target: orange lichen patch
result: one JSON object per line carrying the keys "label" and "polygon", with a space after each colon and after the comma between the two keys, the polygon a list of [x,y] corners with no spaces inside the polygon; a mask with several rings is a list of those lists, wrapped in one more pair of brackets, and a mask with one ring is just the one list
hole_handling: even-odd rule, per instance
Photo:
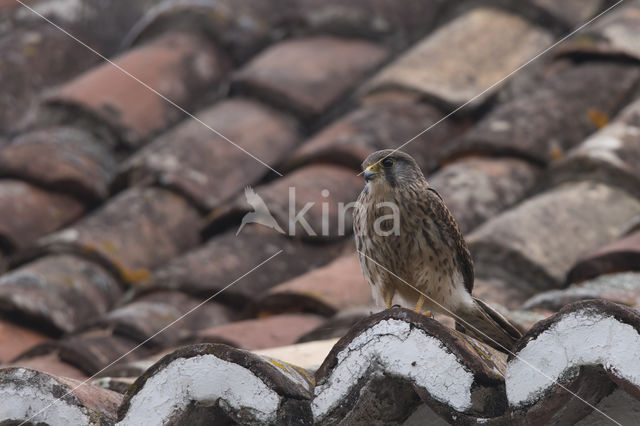
{"label": "orange lichen patch", "polygon": [[605,126],[609,123],[610,119],[609,115],[595,108],[590,108],[588,111],[588,117],[589,121],[599,129]]}

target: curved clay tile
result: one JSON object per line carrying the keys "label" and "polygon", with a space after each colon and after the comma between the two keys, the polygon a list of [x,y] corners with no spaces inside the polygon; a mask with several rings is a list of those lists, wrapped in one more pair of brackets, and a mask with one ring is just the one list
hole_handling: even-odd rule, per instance
{"label": "curved clay tile", "polygon": [[68,378],[57,377],[34,370],[22,368],[12,368],[8,369],[0,369],[0,375],[3,379],[0,383],[0,394],[2,398],[3,418],[16,423],[24,422],[34,424],[45,424],[58,425],[67,424],[96,426],[106,424],[112,424],[116,418],[116,410],[122,399],[121,394],[87,384],[83,385],[80,381]]}
{"label": "curved clay tile", "polygon": [[522,287],[526,291],[539,291],[563,287],[568,270],[584,254],[612,241],[620,235],[629,221],[640,210],[640,202],[629,194],[619,189],[602,184],[588,181],[561,185],[531,198],[493,218],[474,230],[467,238],[473,258],[476,276],[483,278],[498,278],[513,285]]}
{"label": "curved clay tile", "polygon": [[372,418],[387,422],[397,422],[402,420],[423,402],[441,418],[449,422],[471,422],[478,417],[491,418],[503,415],[506,409],[503,375],[506,357],[473,339],[452,330],[432,319],[402,308],[393,308],[374,315],[357,324],[334,347],[316,374],[317,382],[311,407],[315,424],[332,424],[342,419],[355,421],[367,411]]}
{"label": "curved clay tile", "polygon": [[119,425],[158,424],[223,424],[229,422],[244,424],[309,424],[310,419],[309,402],[313,387],[313,377],[303,369],[277,360],[252,354],[245,351],[218,344],[201,344],[183,348],[163,358],[143,374],[128,391],[118,411]]}
{"label": "curved clay tile", "polygon": [[[518,343],[508,361],[505,379],[507,395],[513,419],[521,417],[530,423],[543,424],[552,420],[565,424],[573,424],[593,411],[593,406],[599,403],[617,387],[632,397],[627,399],[632,405],[625,410],[632,412],[640,407],[640,372],[637,354],[640,349],[640,316],[635,310],[606,301],[592,300],[569,305],[552,317],[538,323]],[[619,410],[604,407],[605,415],[615,418],[622,414]],[[606,422],[606,417],[594,412],[594,417]],[[586,404],[567,391],[568,389],[592,406]]]}

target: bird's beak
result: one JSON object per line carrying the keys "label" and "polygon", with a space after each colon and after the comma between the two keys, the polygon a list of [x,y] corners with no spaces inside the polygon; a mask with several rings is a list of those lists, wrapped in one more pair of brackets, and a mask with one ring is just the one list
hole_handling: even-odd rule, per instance
{"label": "bird's beak", "polygon": [[366,182],[368,182],[374,179],[377,175],[379,171],[379,168],[375,165],[371,165],[366,168],[364,172],[364,177]]}

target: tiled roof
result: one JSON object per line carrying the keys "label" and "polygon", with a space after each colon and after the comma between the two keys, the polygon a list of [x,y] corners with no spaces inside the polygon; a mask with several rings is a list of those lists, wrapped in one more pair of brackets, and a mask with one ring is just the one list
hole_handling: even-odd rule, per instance
{"label": "tiled roof", "polygon": [[[640,87],[640,0],[627,0],[597,16],[615,3],[603,0],[454,1],[428,0],[204,0],[132,1],[0,0],[0,425],[26,421],[36,424],[398,424],[636,424],[640,414]],[[475,267],[475,294],[520,326],[524,335],[507,355],[456,330],[454,319],[440,315],[434,319],[397,307],[382,311],[375,306],[353,249],[351,214],[342,214],[361,192],[360,162],[374,150],[400,147],[415,158],[456,219],[471,249]],[[272,216],[256,218],[269,226],[246,223],[247,214],[259,214],[256,194]],[[596,16],[596,20],[565,40],[563,36]],[[286,227],[297,211],[300,220]]]}

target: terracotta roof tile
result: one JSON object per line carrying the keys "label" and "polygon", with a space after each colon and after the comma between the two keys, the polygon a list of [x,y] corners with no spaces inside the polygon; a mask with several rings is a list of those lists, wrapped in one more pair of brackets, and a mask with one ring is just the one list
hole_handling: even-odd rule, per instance
{"label": "terracotta roof tile", "polygon": [[94,201],[107,198],[109,194],[109,186],[116,170],[116,161],[112,153],[103,147],[90,133],[71,127],[54,127],[22,134],[0,150],[0,173],[29,181],[68,194],[72,194],[83,200]]}
{"label": "terracotta roof tile", "polygon": [[[121,168],[120,185],[156,182],[175,189],[183,193],[196,203],[206,209],[217,207],[224,201],[241,190],[245,186],[254,183],[270,171],[254,159],[195,120],[190,119],[161,136],[127,160]],[[292,119],[256,102],[246,99],[228,99],[200,112],[197,117],[250,153],[273,167],[277,165],[300,139]]]}
{"label": "terracotta roof tile", "polygon": [[305,118],[312,118],[324,112],[356,85],[360,80],[387,58],[388,52],[383,47],[364,41],[326,37],[316,37],[284,41],[270,47],[253,59],[234,76],[234,89],[243,93],[257,95],[277,106],[291,110]]}
{"label": "terracotta roof tile", "polygon": [[[221,290],[232,282],[238,281],[217,296],[218,300],[227,301],[235,305],[242,306],[252,299],[260,296],[263,292],[276,285],[326,263],[339,256],[343,246],[341,243],[326,245],[307,244],[287,237],[258,225],[246,226],[236,237],[233,230],[214,237],[202,246],[173,260],[153,274],[152,287],[178,289],[186,292],[209,296]],[[249,270],[275,254],[280,250],[284,251],[265,264],[254,274],[241,278]]]}
{"label": "terracotta roof tile", "polygon": [[[594,300],[572,304],[552,317],[539,323],[522,338],[514,351],[519,358],[509,357],[505,379],[507,394],[513,419],[517,421],[526,417],[527,421],[543,424],[553,419],[567,424],[573,424],[590,413],[592,409],[564,390],[561,385],[579,395],[578,397],[592,404],[597,404],[617,386],[637,399],[640,395],[640,382],[635,371],[637,364],[634,357],[638,350],[640,319],[637,311],[608,302]],[[541,379],[536,370],[543,369],[546,377]],[[609,412],[614,419],[619,416],[614,412]]]}
{"label": "terracotta roof tile", "polygon": [[451,106],[456,106],[465,103],[551,44],[551,36],[542,29],[531,24],[519,16],[494,9],[480,8],[471,11],[441,27],[412,48],[400,58],[385,68],[367,84],[367,91],[373,91],[389,88],[400,88],[417,92]]}
{"label": "terracotta roof tile", "polygon": [[530,3],[545,11],[555,18],[564,23],[572,29],[583,24],[603,9],[606,2],[602,0],[567,0],[560,2],[552,0],[530,0]]}
{"label": "terracotta roof tile", "polygon": [[481,225],[467,239],[474,258],[476,276],[483,278],[500,278],[516,286],[539,291],[561,287],[572,264],[582,255],[615,239],[640,207],[640,202],[621,190],[598,183],[584,182],[563,185],[531,198]]}
{"label": "terracotta roof tile", "polygon": [[8,244],[10,250],[20,250],[26,248],[38,238],[46,234],[57,230],[82,215],[85,209],[80,202],[68,196],[52,192],[48,192],[25,182],[7,179],[0,181],[0,238]]}
{"label": "terracotta roof tile", "polygon": [[511,310],[519,308],[531,295],[536,294],[534,289],[515,286],[510,282],[494,278],[490,279],[481,279],[475,278],[472,292],[474,296],[488,303],[493,306],[497,304]]}
{"label": "terracotta roof tile", "polygon": [[92,124],[91,131],[102,131],[102,140],[108,143],[110,135],[116,138],[110,142],[121,142],[132,148],[138,147],[150,137],[184,117],[183,113],[141,83],[137,79],[183,108],[188,110],[197,105],[197,99],[220,83],[228,68],[224,55],[204,39],[188,33],[167,33],[127,52],[113,60],[117,65],[135,77],[135,79],[107,62],[67,83],[48,96],[41,118],[43,122],[82,124],[84,120]]}
{"label": "terracotta roof tile", "polygon": [[[407,141],[442,118],[443,114],[434,107],[417,101],[415,96],[398,92],[392,93],[386,92],[377,96],[377,100],[371,100],[322,129],[293,153],[288,162],[288,168],[311,162],[324,162],[343,165],[359,171],[362,161],[372,152],[394,145],[398,146]],[[456,134],[456,127],[447,120],[436,126],[425,135],[418,138],[403,149],[415,158],[425,172],[435,169],[444,158],[445,153],[443,148],[449,144]]]}
{"label": "terracotta roof tile", "polygon": [[298,0],[294,2],[297,7],[296,15],[301,22],[299,32],[313,32],[326,33],[350,37],[361,37],[382,40],[387,44],[397,49],[402,48],[413,42],[424,34],[432,30],[444,8],[442,2],[431,0],[413,0],[400,3],[392,0],[353,0],[346,2],[339,0]]}
{"label": "terracotta roof tile", "polygon": [[556,71],[530,93],[498,106],[466,133],[455,147],[454,152],[485,152],[521,156],[543,164],[562,158],[565,151],[579,144],[586,136],[605,125],[608,121],[624,104],[630,91],[640,82],[640,69],[627,64],[595,62],[575,66]]}
{"label": "terracotta roof tile", "polygon": [[6,407],[12,407],[6,413],[6,418],[18,423],[25,422],[36,424],[79,424],[95,426],[114,422],[117,408],[122,400],[122,396],[115,392],[89,385],[81,386],[81,382],[77,380],[52,376],[38,371],[21,368],[3,369],[1,375],[0,390]]}
{"label": "terracotta roof tile", "polygon": [[341,257],[326,265],[274,287],[252,303],[252,309],[257,312],[266,313],[293,312],[315,312],[322,315],[331,316],[344,309],[371,304],[371,289],[364,279],[359,262],[355,254]]}
{"label": "terracotta roof tile", "polygon": [[428,178],[431,187],[437,190],[454,216],[463,233],[467,233],[477,226],[523,198],[533,186],[536,179],[540,173],[540,169],[524,161],[512,158],[495,158],[469,157],[447,165]]}
{"label": "terracotta roof tile", "polygon": [[602,55],[616,57],[621,55],[640,60],[640,48],[636,42],[637,38],[640,34],[640,19],[639,15],[640,5],[632,0],[617,7],[574,37],[559,49],[559,54],[579,56],[590,55]]}
{"label": "terracotta roof tile", "polygon": [[[120,424],[131,425],[150,422],[156,424],[199,424],[206,423],[225,424],[233,422],[260,424],[308,424],[310,419],[309,400],[311,396],[313,379],[306,371],[298,367],[222,345],[202,344],[183,348],[163,358],[138,379],[126,395],[118,411]],[[149,411],[150,403],[156,399],[161,387],[168,404],[162,404]],[[167,380],[175,380],[176,386],[166,387]],[[181,373],[176,375],[176,369]],[[212,406],[211,401],[217,401]]]}
{"label": "terracotta roof tile", "polygon": [[59,377],[66,377],[79,380],[85,380],[89,376],[70,364],[61,360],[60,359],[57,352],[53,351],[45,355],[41,355],[18,360],[12,363],[4,365],[0,365],[0,368],[6,368],[17,367],[36,370]]}
{"label": "terracotta roof tile", "polygon": [[22,354],[13,361],[15,365],[27,365],[31,359],[54,353],[62,361],[79,370],[87,376],[91,376],[95,374],[117,360],[123,363],[145,358],[150,355],[151,350],[145,347],[140,347],[132,351],[138,345],[135,341],[113,334],[111,330],[92,330],[87,332],[69,335],[58,340],[41,344]]}
{"label": "terracotta roof tile", "polygon": [[[254,191],[263,200],[269,211],[284,232],[290,236],[307,240],[331,240],[340,239],[352,233],[352,210],[347,206],[356,200],[365,182],[353,171],[342,167],[320,164],[322,165],[310,165],[293,171],[281,178],[258,187]],[[211,215],[209,227],[216,228],[219,224],[215,222],[220,220],[226,223],[236,216],[240,222],[240,216],[254,210],[248,201],[253,203],[253,199],[245,194],[239,196]],[[293,221],[298,214],[301,220]],[[292,213],[290,204],[295,207]]]}
{"label": "terracotta roof tile", "polygon": [[294,343],[303,335],[319,326],[324,322],[324,318],[312,314],[292,313],[271,316],[234,322],[213,327],[198,332],[198,339],[202,342],[223,342],[243,349],[254,350],[289,345]]}
{"label": "terracotta roof tile", "polygon": [[572,267],[567,276],[567,282],[572,283],[579,282],[602,275],[610,273],[628,271],[640,271],[640,231],[637,231],[621,239],[604,246],[582,258]]}
{"label": "terracotta roof tile", "polygon": [[[347,334],[354,325],[370,316],[372,313],[380,310],[379,308],[362,307],[358,308],[351,308],[340,312],[328,319],[322,324],[301,336],[296,343],[304,343],[323,340],[340,338]],[[319,363],[315,368],[319,367]]]}
{"label": "terracotta roof tile", "polygon": [[[0,34],[0,55],[3,59],[0,71],[0,133],[6,133],[17,130],[24,125],[26,115],[30,113],[32,107],[39,99],[42,90],[61,83],[96,64],[100,60],[95,56],[87,53],[85,48],[46,22],[39,22],[27,26],[17,25],[6,33]],[[5,26],[7,21],[3,21]]]}
{"label": "terracotta roof tile", "polygon": [[125,45],[138,44],[171,30],[182,30],[197,31],[207,36],[225,49],[236,62],[244,62],[259,50],[273,41],[280,38],[286,30],[283,26],[287,19],[292,5],[290,0],[273,0],[267,3],[261,0],[218,0],[214,1],[204,0],[163,0],[148,10],[146,14],[131,30],[125,39]]}
{"label": "terracotta roof tile", "polygon": [[0,364],[8,362],[23,352],[49,339],[49,337],[32,329],[19,324],[15,321],[0,319]]}
{"label": "terracotta roof tile", "polygon": [[550,171],[550,180],[555,183],[580,179],[590,179],[608,183],[623,188],[637,196],[640,196],[640,168],[636,165],[640,164],[640,145],[638,141],[638,133],[640,129],[640,99],[628,106],[615,118],[613,122],[588,138],[581,144],[567,153],[566,158]]}
{"label": "terracotta roof tile", "polygon": [[32,320],[36,326],[61,332],[70,332],[111,309],[121,294],[120,286],[103,268],[96,264],[71,255],[55,255],[45,257],[17,268],[0,277],[0,310],[6,314],[15,314]]}
{"label": "terracotta roof tile", "polygon": [[[213,301],[205,304],[195,309],[202,301],[198,299],[176,291],[160,291],[143,295],[123,306],[109,312],[102,318],[87,325],[92,328],[112,329],[116,335],[127,337],[137,342],[142,342],[152,337],[147,346],[164,348],[174,346],[180,341],[193,334],[198,330],[224,324],[238,318],[237,312],[223,305]],[[165,328],[175,322],[171,327]],[[162,332],[156,335],[161,330],[166,329]]]}
{"label": "terracotta roof tile", "polygon": [[544,309],[555,312],[561,309],[566,305],[580,301],[594,299],[604,299],[640,310],[640,272],[622,272],[603,275],[574,284],[563,290],[555,290],[539,293],[531,298],[523,305],[523,309]]}
{"label": "terracotta roof tile", "polygon": [[200,218],[197,212],[182,198],[168,191],[157,188],[132,188],[113,198],[101,208],[72,226],[39,241],[38,252],[70,252],[99,261],[117,275],[125,284],[139,284],[147,282],[150,277],[150,269],[160,265],[199,242]]}
{"label": "terracotta roof tile", "polygon": [[449,422],[470,422],[479,417],[497,417],[506,411],[503,375],[506,356],[472,339],[449,329],[432,319],[401,308],[392,308],[360,322],[336,344],[316,374],[317,381],[311,406],[315,424],[332,424],[338,420],[357,421],[368,409],[372,419],[382,419],[386,422],[400,422],[422,401]]}

